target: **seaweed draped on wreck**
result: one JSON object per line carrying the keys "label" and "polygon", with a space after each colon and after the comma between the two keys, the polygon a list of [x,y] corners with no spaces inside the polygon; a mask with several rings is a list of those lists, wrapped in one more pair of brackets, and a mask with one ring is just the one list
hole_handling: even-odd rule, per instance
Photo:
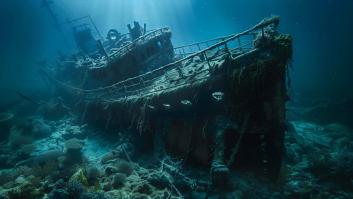
{"label": "seaweed draped on wreck", "polygon": [[[276,177],[281,167],[285,126],[285,103],[287,99],[286,86],[287,67],[292,55],[292,37],[278,33],[277,28],[280,19],[275,17],[267,19],[250,29],[241,33],[222,38],[221,42],[181,58],[175,58],[175,61],[162,67],[138,76],[117,83],[112,86],[90,90],[71,89],[65,84],[56,80],[59,89],[81,114],[82,120],[108,129],[128,129],[140,139],[137,143],[142,150],[153,150],[155,140],[162,139],[166,150],[170,153],[196,163],[207,164],[215,161],[219,161],[228,166],[253,171],[269,177]],[[244,37],[251,38],[249,43],[245,44]]]}

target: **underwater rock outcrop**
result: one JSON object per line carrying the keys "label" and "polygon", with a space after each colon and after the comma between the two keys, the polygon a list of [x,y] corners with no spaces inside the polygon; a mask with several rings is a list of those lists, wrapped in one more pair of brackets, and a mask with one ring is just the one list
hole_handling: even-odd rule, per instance
{"label": "underwater rock outcrop", "polygon": [[68,140],[65,143],[65,154],[64,165],[67,166],[82,162],[84,158],[82,151],[83,145],[84,147],[84,142],[83,140],[79,140],[75,138]]}
{"label": "underwater rock outcrop", "polygon": [[39,139],[50,136],[50,135],[52,131],[51,126],[47,124],[44,120],[39,118],[31,117],[19,122],[12,128],[10,138],[10,142],[13,142],[13,144],[16,148],[19,145],[21,145],[20,140],[23,139],[31,139],[36,140],[34,139]]}
{"label": "underwater rock outcrop", "polygon": [[[129,147],[124,147],[127,153],[121,151],[120,156],[114,156],[103,163],[96,161],[104,157],[105,153],[101,152],[93,161],[78,162],[70,167],[65,166],[61,163],[65,158],[65,151],[57,150],[40,153],[32,156],[29,160],[9,169],[0,171],[0,191],[2,198],[47,198],[52,199],[90,198],[103,198],[110,199],[120,197],[141,198],[198,198],[213,197],[236,198],[302,198],[306,197],[321,198],[350,198],[351,192],[351,154],[353,150],[352,143],[352,131],[349,127],[336,123],[324,126],[302,121],[294,121],[286,134],[284,143],[286,147],[286,151],[278,182],[274,185],[238,171],[230,170],[229,185],[224,189],[213,189],[210,179],[208,170],[184,166],[185,161],[166,156],[158,156],[163,158],[159,159],[153,156],[148,156],[143,158],[143,154],[135,153],[129,153]],[[76,150],[83,147],[82,156],[94,155],[84,147],[92,147],[88,145],[102,144],[98,136],[87,135],[84,146],[80,140],[69,141],[77,144]],[[127,139],[117,139],[120,141],[111,141],[111,145],[105,151],[122,149]],[[69,126],[79,125],[70,119],[62,123]],[[58,145],[64,145],[66,139],[60,139]],[[106,136],[103,132],[99,132],[102,138]],[[60,128],[55,128],[60,132],[65,132]],[[56,139],[59,135],[48,139]],[[92,143],[91,138],[97,142]],[[56,123],[61,127],[61,122]],[[82,131],[88,131],[88,127]]]}
{"label": "underwater rock outcrop", "polygon": [[[353,161],[352,154],[353,149],[351,129],[337,123],[325,126],[321,126],[313,123],[299,121],[291,122],[291,127],[286,138],[286,157],[285,161],[287,161],[286,172],[290,174],[285,184],[285,188],[291,197],[306,197],[315,195],[315,197],[328,197],[333,194],[332,198],[337,197],[347,198],[347,193],[344,191],[351,191],[352,170],[348,165]],[[341,190],[336,192],[332,190]],[[320,186],[320,192],[318,190]]]}

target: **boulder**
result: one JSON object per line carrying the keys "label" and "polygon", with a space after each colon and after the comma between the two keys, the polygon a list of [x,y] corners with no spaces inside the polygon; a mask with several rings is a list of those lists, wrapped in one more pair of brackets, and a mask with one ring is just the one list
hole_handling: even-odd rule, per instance
{"label": "boulder", "polygon": [[43,196],[43,191],[34,186],[32,183],[26,180],[24,182],[12,188],[8,189],[1,190],[0,196],[1,194],[7,198],[16,199],[20,199],[24,198],[29,199],[34,199],[41,198],[42,194]]}
{"label": "boulder", "polygon": [[95,184],[99,183],[99,179],[101,176],[101,171],[96,167],[89,167],[86,172],[87,172],[87,177],[88,183],[90,186],[97,185]]}
{"label": "boulder", "polygon": [[51,132],[51,127],[43,120],[39,118],[31,117],[30,117],[21,122],[17,125],[17,129],[22,133],[20,134],[27,136],[31,136],[36,139],[44,138],[50,136]]}
{"label": "boulder", "polygon": [[133,173],[134,169],[133,170],[132,164],[124,160],[118,160],[116,164],[117,172],[125,174],[125,175],[129,176]]}
{"label": "boulder", "polygon": [[83,156],[82,149],[84,145],[84,142],[85,141],[74,138],[73,139],[67,140],[65,143],[65,162],[63,162],[67,165],[72,165],[77,163],[81,163],[83,160]]}
{"label": "boulder", "polygon": [[116,173],[112,178],[112,179],[111,183],[112,187],[116,188],[120,188],[123,187],[126,181],[126,175],[121,173]]}

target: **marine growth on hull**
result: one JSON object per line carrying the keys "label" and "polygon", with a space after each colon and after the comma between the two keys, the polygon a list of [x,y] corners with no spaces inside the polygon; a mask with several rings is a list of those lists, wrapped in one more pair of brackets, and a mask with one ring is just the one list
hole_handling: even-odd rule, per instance
{"label": "marine growth on hull", "polygon": [[[304,148],[311,148],[312,140],[303,140],[304,128],[317,128],[308,123],[294,122],[289,125],[286,120],[287,82],[288,67],[292,58],[292,38],[278,31],[279,17],[271,17],[263,20],[256,25],[242,32],[202,42],[176,47],[171,43],[172,31],[169,27],[148,31],[146,24],[141,25],[137,22],[129,26],[127,35],[111,29],[104,40],[94,38],[89,27],[82,25],[74,28],[74,37],[80,52],[70,55],[62,54],[54,66],[43,64],[39,72],[54,94],[52,99],[38,100],[18,91],[25,103],[8,113],[0,115],[1,140],[0,155],[0,198],[18,199],[23,198],[71,199],[100,198],[278,198],[282,196],[301,199],[316,182],[312,176],[304,174],[305,168],[295,167],[298,158],[303,159],[304,155],[287,160],[285,147],[292,144]],[[20,114],[29,107],[36,114]],[[288,153],[295,155],[298,149],[292,147]],[[328,145],[325,139],[316,145]],[[325,131],[333,130],[337,127],[325,127]],[[280,182],[281,188],[271,187]],[[308,152],[307,157],[315,155]]]}

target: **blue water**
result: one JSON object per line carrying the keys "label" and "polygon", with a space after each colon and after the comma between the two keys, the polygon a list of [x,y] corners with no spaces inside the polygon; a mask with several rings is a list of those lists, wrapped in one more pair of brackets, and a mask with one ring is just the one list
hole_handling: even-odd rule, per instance
{"label": "blue water", "polygon": [[[289,78],[292,82],[288,92],[291,99],[287,104],[287,121],[294,133],[286,133],[285,144],[287,150],[284,159],[286,166],[282,171],[283,179],[278,184],[284,185],[273,189],[273,184],[268,185],[257,178],[238,176],[233,178],[243,182],[238,184],[240,193],[224,196],[230,198],[283,198],[287,196],[293,198],[352,198],[353,174],[351,167],[353,151],[352,141],[353,129],[353,89],[353,0],[347,0],[52,0],[49,9],[42,6],[43,0],[0,0],[0,112],[11,112],[28,117],[37,112],[35,107],[27,106],[16,90],[37,100],[46,99],[52,95],[48,86],[38,73],[39,64],[55,66],[59,51],[67,55],[76,51],[77,47],[72,35],[72,26],[66,21],[84,16],[90,16],[98,31],[95,36],[104,36],[112,27],[123,33],[128,33],[127,25],[137,21],[142,24],[146,23],[149,30],[164,27],[170,27],[172,31],[172,41],[175,47],[240,32],[256,24],[264,18],[275,15],[280,17],[279,32],[293,36],[293,58],[290,63]],[[60,134],[82,119],[72,116],[55,121],[45,121],[53,133],[48,137],[35,142],[39,146],[31,155],[37,155],[47,151],[64,149],[64,143]],[[124,154],[119,144],[123,140],[111,142],[104,136],[98,138],[94,136],[87,139],[84,153],[90,155],[87,162],[98,162],[102,155],[108,153],[111,147]],[[89,134],[102,134],[106,129],[88,129],[84,127],[77,127],[79,132],[89,131]],[[17,161],[8,155],[8,151],[1,149],[1,161]],[[202,193],[192,193],[189,198],[206,198]],[[7,187],[1,181],[0,196]],[[21,174],[11,181],[22,181]],[[245,194],[253,188],[259,190],[251,194]],[[139,170],[140,174],[152,171]],[[133,183],[138,183],[137,179],[129,180]],[[119,137],[121,132],[116,130]],[[31,142],[23,139],[24,143]]]}
{"label": "blue water", "polygon": [[[293,65],[293,83],[297,89],[313,89],[323,91],[336,91],[345,92],[351,84],[352,64],[351,60],[353,41],[352,35],[353,29],[353,2],[349,0],[324,0],[320,1],[312,0],[290,0],[223,0],[219,1],[205,0],[160,0],[144,1],[134,0],[130,1],[124,0],[118,1],[100,0],[54,1],[52,8],[59,23],[65,22],[66,19],[72,19],[90,14],[101,32],[105,33],[113,27],[125,33],[127,24],[135,20],[147,23],[149,29],[168,25],[173,31],[173,40],[176,45],[199,41],[240,31],[256,23],[263,18],[272,15],[281,15],[281,30],[292,35],[295,42],[295,53]],[[54,27],[54,23],[46,9],[41,8],[41,1],[2,0],[0,5],[1,13],[0,22],[1,60],[1,88],[6,89],[13,86],[18,87],[42,87],[36,75],[35,67],[37,62],[48,58],[53,60],[59,50],[66,51],[75,47],[71,38],[70,29],[66,28],[66,42]],[[19,81],[30,82],[30,85],[21,83]]]}

